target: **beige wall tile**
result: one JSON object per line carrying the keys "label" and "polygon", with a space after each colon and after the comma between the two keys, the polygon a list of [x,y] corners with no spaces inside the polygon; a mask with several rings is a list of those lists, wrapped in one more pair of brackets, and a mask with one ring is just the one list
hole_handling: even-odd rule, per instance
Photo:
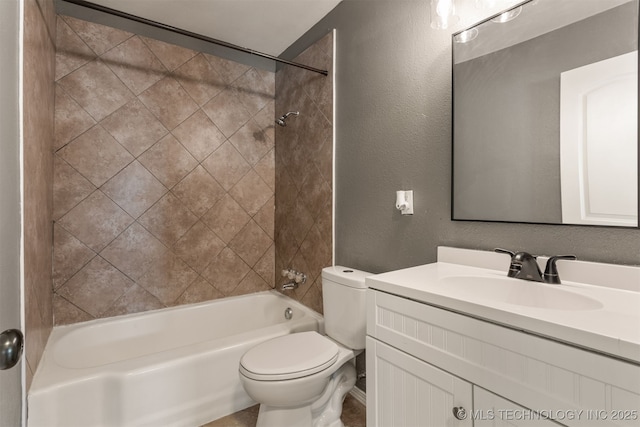
{"label": "beige wall tile", "polygon": [[269,248],[258,262],[254,265],[253,269],[272,289],[275,285],[275,244],[272,243]]}
{"label": "beige wall tile", "polygon": [[199,110],[171,132],[182,144],[198,161],[202,161],[221,145],[227,139],[224,135],[211,121],[202,110]]}
{"label": "beige wall tile", "polygon": [[261,110],[262,110],[269,101],[274,98],[275,94],[274,74],[266,71],[251,68],[245,73],[233,82],[233,86],[237,89],[238,95],[240,100],[243,105],[252,116],[256,115]]}
{"label": "beige wall tile", "polygon": [[265,232],[273,241],[274,233],[275,209],[275,197],[273,197],[266,202],[253,218],[256,222]]}
{"label": "beige wall tile", "polygon": [[220,239],[202,222],[198,221],[194,226],[177,241],[173,248],[175,253],[191,267],[197,272],[201,274],[212,261],[225,247],[225,243]]}
{"label": "beige wall tile", "polygon": [[166,77],[139,95],[139,98],[147,107],[162,123],[167,129],[172,130],[195,112],[199,107],[188,94],[173,77]]}
{"label": "beige wall tile", "polygon": [[234,290],[251,269],[234,251],[227,247],[216,257],[212,261],[202,275],[205,279],[226,296],[231,295]]}
{"label": "beige wall tile", "polygon": [[230,142],[226,142],[221,146],[201,163],[207,170],[223,187],[227,191],[233,187],[233,186],[252,168]]}
{"label": "beige wall tile", "polygon": [[162,125],[158,119],[136,98],[119,109],[101,122],[102,126],[135,157],[139,156],[168,133],[167,129]]}
{"label": "beige wall tile", "polygon": [[53,287],[56,288],[63,284],[96,256],[96,253],[89,248],[71,234],[58,225],[54,225],[53,270]]}
{"label": "beige wall tile", "polygon": [[167,43],[157,40],[145,37],[140,37],[142,40],[164,65],[169,71],[173,71],[180,66],[196,55],[198,52],[178,46]]}
{"label": "beige wall tile", "polygon": [[205,59],[203,54],[198,54],[177,69],[174,74],[181,85],[199,105],[203,105],[225,88],[226,85],[222,78],[210,63]]}
{"label": "beige wall tile", "polygon": [[241,295],[269,290],[270,286],[256,273],[252,269],[247,274],[233,291],[231,295]]}
{"label": "beige wall tile", "polygon": [[212,207],[202,218],[203,222],[221,238],[226,243],[232,240],[235,236],[247,223],[251,218],[244,210],[231,196],[227,194]]}
{"label": "beige wall tile", "polygon": [[164,244],[168,246],[172,245],[186,233],[196,222],[199,219],[185,207],[182,202],[170,192],[163,197],[139,219],[139,223],[142,225]]}
{"label": "beige wall tile", "polygon": [[52,148],[54,143],[55,51],[55,21],[54,8],[51,0],[29,0],[24,2],[23,55],[23,138],[24,204],[23,210],[24,250],[25,341],[27,372],[27,391],[37,368],[53,324],[52,287],[52,234],[53,198],[52,193],[53,161]]}
{"label": "beige wall tile", "polygon": [[71,28],[61,17],[58,17],[56,23],[56,45],[61,47],[56,50],[55,81],[63,77],[94,59],[96,55],[91,49]]}
{"label": "beige wall tile", "polygon": [[204,54],[205,58],[210,62],[222,77],[226,83],[230,84],[247,71],[250,67],[246,65],[242,64],[212,55]]}
{"label": "beige wall tile", "polygon": [[271,197],[271,190],[254,170],[251,170],[228,192],[242,207],[248,214],[252,216],[256,214]]}
{"label": "beige wall tile", "polygon": [[[330,77],[323,77],[287,66],[276,73],[276,111],[281,114],[287,111],[300,110],[300,115],[285,128],[276,127],[275,172],[276,205],[275,220],[275,260],[276,272],[282,268],[293,268],[307,273],[308,279],[306,283],[289,295],[317,311],[322,312],[321,269],[332,264],[332,178],[333,170],[332,115],[333,83]],[[330,70],[332,66],[332,35],[330,34],[317,42],[295,59],[297,61]],[[276,283],[282,282],[276,273]]]}
{"label": "beige wall tile", "polygon": [[255,171],[269,187],[270,189],[275,190],[275,148],[267,153],[254,167]]}
{"label": "beige wall tile", "polygon": [[168,250],[162,243],[136,221],[113,241],[101,252],[101,256],[133,280],[137,281],[154,265],[163,258]]}
{"label": "beige wall tile", "polygon": [[127,290],[103,315],[103,317],[109,317],[157,309],[165,307],[156,297],[140,286],[136,284]]}
{"label": "beige wall tile", "polygon": [[97,190],[79,204],[58,221],[59,224],[83,243],[94,251],[98,252],[104,248],[132,223],[133,219],[124,211],[100,191]]}
{"label": "beige wall tile", "polygon": [[55,315],[55,319],[54,320],[56,325],[61,325],[86,321],[94,319],[91,315],[82,310],[58,294],[55,294],[53,298],[53,303]]}
{"label": "beige wall tile", "polygon": [[229,140],[248,163],[253,166],[263,158],[265,154],[275,147],[272,140],[268,138],[266,134],[260,126],[255,121],[250,120],[235,133]]}
{"label": "beige wall tile", "polygon": [[[274,150],[274,75],[212,56],[64,16],[57,25],[63,29],[58,39],[59,84],[57,155],[54,183],[57,219],[54,253],[56,277],[55,304],[57,325],[218,298],[234,294],[264,290],[273,285],[275,263],[274,222],[275,155]],[[120,280],[115,288],[106,287],[101,280],[112,275]],[[98,307],[87,302],[92,298],[104,301]],[[228,138],[245,126],[232,143]]]}
{"label": "beige wall tile", "polygon": [[197,166],[194,170],[175,186],[172,191],[196,216],[200,217],[206,213],[214,204],[224,196],[225,191],[205,169],[201,166]]}
{"label": "beige wall tile", "polygon": [[130,163],[134,158],[107,132],[99,124],[68,144],[58,152],[60,156],[93,184],[99,187]]}
{"label": "beige wall tile", "polygon": [[130,100],[134,96],[131,92],[118,78],[109,68],[105,63],[97,59],[86,64],[62,78],[58,80],[58,84],[81,106],[96,120],[101,120],[119,108]]}
{"label": "beige wall tile", "polygon": [[105,53],[101,58],[107,65],[134,94],[138,95],[163,78],[167,70],[158,59],[148,48],[139,37],[134,36]]}
{"label": "beige wall tile", "polygon": [[57,150],[95,125],[96,121],[81,107],[60,87],[56,85],[55,104],[55,133],[54,150]]}
{"label": "beige wall tile", "polygon": [[54,156],[53,185],[53,219],[58,220],[88,196],[95,191],[96,187],[73,168],[64,160],[57,155]]}
{"label": "beige wall tile", "polygon": [[62,16],[65,21],[83,40],[97,55],[101,55],[124,41],[134,35],[133,34],[117,29],[98,24],[85,21],[67,16]]}
{"label": "beige wall tile", "polygon": [[139,161],[157,178],[168,188],[172,188],[197,166],[198,162],[177,140],[173,135],[169,134],[159,141],[139,157]]}
{"label": "beige wall tile", "polygon": [[238,91],[230,87],[228,87],[202,107],[204,111],[218,128],[223,132],[226,137],[230,137],[251,118],[251,114],[246,109],[240,101]]}
{"label": "beige wall tile", "polygon": [[145,168],[138,161],[134,161],[127,166],[102,186],[101,190],[131,216],[136,219],[160,199],[168,190]]}
{"label": "beige wall tile", "polygon": [[94,317],[101,317],[103,313],[131,287],[134,283],[111,265],[100,257],[96,257],[60,288],[56,292],[82,310],[88,313]]}
{"label": "beige wall tile", "polygon": [[170,305],[198,278],[198,274],[177,256],[171,253],[167,253],[167,256],[147,271],[143,277],[138,280],[138,284],[161,301],[164,305]]}
{"label": "beige wall tile", "polygon": [[200,277],[189,286],[184,292],[175,302],[176,305],[197,303],[223,298],[225,295],[207,282],[204,278]]}
{"label": "beige wall tile", "polygon": [[229,244],[229,247],[251,267],[253,267],[264,254],[271,245],[272,240],[260,227],[255,221],[251,220],[234,238]]}

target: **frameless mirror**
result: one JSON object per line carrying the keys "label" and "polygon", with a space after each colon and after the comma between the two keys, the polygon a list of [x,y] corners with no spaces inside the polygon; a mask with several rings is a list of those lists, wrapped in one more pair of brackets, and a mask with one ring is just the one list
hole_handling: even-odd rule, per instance
{"label": "frameless mirror", "polygon": [[531,0],[453,36],[453,174],[452,219],[555,224],[575,224],[638,227],[638,0]]}

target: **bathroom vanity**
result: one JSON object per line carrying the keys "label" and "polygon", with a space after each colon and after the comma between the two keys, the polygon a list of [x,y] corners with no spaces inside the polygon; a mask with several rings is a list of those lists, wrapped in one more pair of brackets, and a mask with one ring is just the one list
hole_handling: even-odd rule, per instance
{"label": "bathroom vanity", "polygon": [[553,285],[508,278],[509,257],[489,252],[440,247],[438,251],[438,262],[368,277],[367,324],[367,426],[495,426],[499,425],[636,426],[640,424],[640,267],[620,266],[577,261],[562,261],[557,265],[563,284]]}

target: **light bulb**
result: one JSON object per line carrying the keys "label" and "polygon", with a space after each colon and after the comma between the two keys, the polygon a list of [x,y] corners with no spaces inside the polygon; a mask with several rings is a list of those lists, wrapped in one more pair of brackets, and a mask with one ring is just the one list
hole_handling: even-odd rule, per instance
{"label": "light bulb", "polygon": [[458,22],[459,17],[455,15],[455,5],[454,0],[431,0],[431,27],[435,29],[446,29],[450,26]]}

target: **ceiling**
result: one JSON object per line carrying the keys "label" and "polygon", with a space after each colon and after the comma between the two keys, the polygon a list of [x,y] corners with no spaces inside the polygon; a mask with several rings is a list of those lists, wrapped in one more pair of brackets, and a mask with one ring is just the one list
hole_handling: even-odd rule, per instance
{"label": "ceiling", "polygon": [[165,24],[274,56],[278,56],[337,5],[342,0],[90,0],[91,2]]}

